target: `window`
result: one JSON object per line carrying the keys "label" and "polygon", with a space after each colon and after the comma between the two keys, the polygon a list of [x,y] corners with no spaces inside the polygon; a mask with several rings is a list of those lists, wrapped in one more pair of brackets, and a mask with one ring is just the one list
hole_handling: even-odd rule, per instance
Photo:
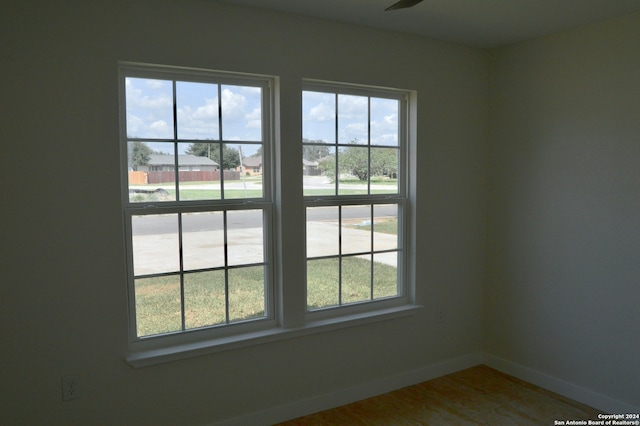
{"label": "window", "polygon": [[261,157],[266,171],[271,150],[270,125],[270,79],[139,66],[123,66],[121,70],[123,125],[123,199],[128,245],[131,337],[135,343],[159,336],[252,323],[273,324],[272,281],[270,253],[271,193],[269,171],[258,177],[244,175],[237,170],[245,157]]}
{"label": "window", "polygon": [[303,164],[311,173],[304,173],[303,188],[306,209],[307,293],[307,310],[311,312],[375,301],[392,300],[404,296],[403,276],[405,268],[404,244],[405,216],[407,202],[406,169],[406,94],[392,91],[307,82],[303,92]]}
{"label": "window", "polygon": [[[275,148],[273,111],[275,79],[268,77],[126,63],[120,65],[122,199],[127,246],[131,364],[146,365],[195,353],[245,345],[405,315],[418,307],[411,305],[408,228],[410,207],[408,169],[408,96],[407,92],[304,81],[302,95],[302,167],[286,179],[303,179],[303,205],[284,205],[286,197],[275,199],[274,159]],[[306,213],[306,230],[280,235],[275,215],[287,209]],[[285,246],[301,255],[295,262],[285,261]],[[301,277],[299,282],[284,282],[282,276]],[[277,244],[286,234],[289,244]]]}

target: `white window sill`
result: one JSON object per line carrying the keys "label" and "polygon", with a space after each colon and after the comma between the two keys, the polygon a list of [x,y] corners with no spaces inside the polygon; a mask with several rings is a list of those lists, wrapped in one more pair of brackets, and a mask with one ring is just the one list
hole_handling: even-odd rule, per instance
{"label": "white window sill", "polygon": [[146,350],[141,350],[130,353],[126,359],[129,364],[136,368],[144,367],[218,352],[289,339],[351,327],[413,315],[424,307],[420,305],[407,304],[399,306],[309,322],[305,326],[297,328],[275,328],[225,337],[198,341],[167,346]]}

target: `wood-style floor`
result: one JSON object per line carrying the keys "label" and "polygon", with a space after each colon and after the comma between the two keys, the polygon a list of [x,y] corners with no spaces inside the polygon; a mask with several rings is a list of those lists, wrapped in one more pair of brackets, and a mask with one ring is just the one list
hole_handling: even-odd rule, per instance
{"label": "wood-style floor", "polygon": [[597,420],[598,410],[533,385],[485,366],[478,366],[446,376],[361,401],[278,424],[281,426],[326,425],[358,425],[379,426],[404,425],[554,425],[554,420]]}

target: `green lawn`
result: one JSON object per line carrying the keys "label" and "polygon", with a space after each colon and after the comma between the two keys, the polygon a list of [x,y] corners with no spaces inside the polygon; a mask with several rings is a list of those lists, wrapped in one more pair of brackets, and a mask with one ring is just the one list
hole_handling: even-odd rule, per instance
{"label": "green lawn", "polygon": [[[345,304],[371,300],[371,262],[366,259],[355,257],[344,257],[342,267],[342,283],[341,288],[338,284],[339,267],[337,259],[330,259],[308,260],[307,265],[308,286],[307,291],[307,305],[310,310],[339,305],[339,294],[341,290],[341,303]],[[393,296],[397,295],[397,269],[390,265],[374,262],[373,269],[374,278],[373,283],[373,298],[375,299]]]}
{"label": "green lawn", "polygon": [[[218,189],[188,189],[182,188],[180,191],[180,197],[182,201],[203,200],[221,200],[221,191]],[[137,202],[172,201],[176,200],[176,190],[170,189],[163,193],[152,193],[148,194],[142,193],[136,193],[130,194],[130,202]],[[262,197],[262,189],[226,189],[224,195],[226,199],[259,198]],[[157,185],[149,187],[155,189]]]}
{"label": "green lawn", "polygon": [[[399,180],[395,179],[391,179],[383,177],[377,177],[375,176],[370,179],[370,183],[373,185],[384,185],[397,186]],[[338,183],[345,184],[361,184],[366,187],[367,182],[360,180],[356,178],[341,178]]]}
{"label": "green lawn", "polygon": [[[198,189],[197,186],[208,185],[220,182],[181,182],[180,200],[221,200],[221,191],[217,189]],[[130,194],[130,202],[175,201],[176,193],[175,189],[167,189],[165,193],[134,193]],[[339,195],[358,195],[367,194],[367,183],[356,179],[340,179],[340,185],[358,185],[362,188],[339,188]],[[225,199],[260,198],[263,194],[262,189],[225,189]],[[388,186],[388,189],[381,189],[377,188],[371,189],[371,194],[397,194],[397,179],[377,178],[371,178],[371,184]],[[322,189],[304,189],[304,196],[312,196],[335,195],[335,188],[326,188]],[[245,183],[250,188],[255,188],[254,184],[262,182],[262,177],[248,177],[243,180],[227,181],[235,185]],[[155,190],[160,187],[173,185],[172,181],[162,184],[134,185],[140,187],[151,190]]]}
{"label": "green lawn", "polygon": [[[304,189],[304,196],[312,196],[335,195],[335,189],[310,189],[306,188],[308,189]],[[338,195],[368,195],[366,187],[362,189],[339,189]],[[370,194],[397,194],[397,191],[392,191],[384,189],[377,189],[373,188],[375,189],[371,189]]]}
{"label": "green lawn", "polygon": [[[375,232],[397,235],[398,231],[398,225],[397,218],[390,218],[388,219],[380,220],[376,220],[374,224]],[[353,225],[347,225],[347,227],[355,229],[366,230],[371,230],[371,224],[355,224]]]}
{"label": "green lawn", "polygon": [[[264,317],[264,283],[262,267],[248,267],[229,270],[229,293],[225,294],[224,271],[214,271],[184,274],[184,325],[186,330]],[[308,260],[307,265],[308,286],[307,291],[307,306],[309,310],[370,300],[372,296],[371,281],[372,268],[370,260],[354,257],[344,257],[342,267],[342,283],[340,288],[338,259]],[[138,336],[146,336],[182,330],[181,292],[179,275],[163,277],[136,279],[135,290]],[[397,268],[381,263],[373,263],[373,299],[395,296],[397,292]],[[180,192],[181,200],[220,199],[220,190],[185,189],[202,183],[197,182],[184,183]],[[131,194],[131,200],[137,202],[175,200],[175,190],[169,190],[164,194]],[[374,223],[375,232],[397,234],[397,219],[391,219]],[[225,198],[262,197],[262,190],[225,190]],[[332,195],[331,190],[305,190],[305,195]],[[341,194],[362,194],[362,189],[342,190]],[[353,225],[359,229],[371,229],[371,225]],[[373,190],[372,193],[389,193],[384,190]],[[397,185],[396,181],[385,180],[390,185]],[[152,190],[159,185],[147,185]],[[344,181],[350,184],[362,181]],[[383,182],[371,181],[377,185]]]}
{"label": "green lawn", "polygon": [[[138,336],[143,336],[178,331],[182,328],[180,293],[180,275],[161,277],[136,279],[135,290]],[[208,271],[184,274],[185,329],[190,329],[226,323],[226,298],[224,280],[224,271]],[[263,266],[229,269],[229,291],[228,295],[229,311],[229,322],[235,322],[264,316],[264,291]]]}
{"label": "green lawn", "polygon": [[[161,277],[137,279],[135,283],[135,290],[138,336],[146,336],[182,330],[182,320],[180,286],[180,279],[178,275]],[[218,325],[228,323],[225,305],[227,297],[224,286],[224,271],[209,271],[184,274],[185,329]],[[233,322],[264,317],[264,291],[263,266],[229,269],[228,321]],[[308,260],[308,310],[338,305],[339,301],[338,296],[338,260],[334,259]],[[369,260],[353,257],[344,257],[342,269],[342,305],[371,299],[371,264]],[[397,295],[397,271],[395,267],[379,263],[373,263],[373,295],[375,299]]]}
{"label": "green lawn", "polygon": [[[221,199],[221,190],[200,190],[196,189],[190,190],[181,189],[180,194],[181,200],[217,200]],[[225,190],[224,194],[226,199],[258,198],[262,198],[262,190]],[[171,196],[175,198],[175,195]]]}
{"label": "green lawn", "polygon": [[[186,189],[182,188],[180,192],[181,200],[217,200],[221,199],[221,191],[212,189]],[[175,190],[167,190],[165,194],[144,194],[140,193],[134,194],[130,194],[130,201],[135,202],[172,201],[176,198]],[[249,190],[237,189],[227,189],[225,192],[225,199],[259,198],[262,197],[262,190],[248,189]],[[312,196],[335,195],[335,189],[304,189],[304,196]],[[367,195],[366,187],[363,189],[339,189],[339,195]],[[392,194],[397,193],[382,189],[372,189],[370,194]],[[153,190],[157,187],[153,185]]]}

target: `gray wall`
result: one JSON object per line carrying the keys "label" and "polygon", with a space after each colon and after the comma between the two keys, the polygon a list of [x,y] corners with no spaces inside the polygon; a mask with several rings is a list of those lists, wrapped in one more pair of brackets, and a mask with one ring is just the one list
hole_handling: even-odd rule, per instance
{"label": "gray wall", "polygon": [[[323,395],[339,404],[355,394],[349,390],[373,383],[399,383],[413,374],[441,373],[486,355],[488,362],[517,373],[530,372],[552,386],[566,384],[575,395],[640,407],[639,278],[640,218],[640,106],[640,14],[489,52],[398,34],[229,6],[210,1],[129,0],[88,2],[22,1],[3,6],[0,15],[0,57],[2,61],[0,132],[2,136],[3,226],[0,257],[0,424],[204,424],[284,405],[282,412],[295,412],[296,402]],[[418,91],[417,208],[417,298],[426,308],[415,316],[137,369],[127,365],[127,307],[119,173],[117,63],[122,60],[279,75],[282,167],[300,167],[299,120],[301,78],[314,78],[412,89]],[[82,399],[62,403],[60,378],[68,373],[80,377]],[[300,200],[300,182],[282,181],[282,198]],[[283,212],[286,225],[304,232],[300,209]],[[290,269],[284,279],[298,279],[303,265]],[[296,240],[284,237],[285,251],[296,252]],[[445,309],[446,322],[436,323],[435,309]]]}
{"label": "gray wall", "polygon": [[554,378],[557,385],[596,399],[610,399],[640,407],[640,221],[640,15],[634,15],[494,51],[491,56],[488,234],[485,322],[485,352],[519,372],[524,367]]}
{"label": "gray wall", "polygon": [[[386,32],[229,6],[202,0],[58,1],[15,1],[4,5],[0,14],[0,55],[2,62],[0,127],[2,136],[3,217],[0,300],[0,388],[0,424],[205,424],[388,378],[482,352],[482,296],[485,272],[486,162],[489,56],[487,52]],[[118,60],[269,74],[281,77],[281,119],[282,165],[299,168],[301,130],[299,120],[301,78],[314,78],[413,89],[419,93],[418,140],[417,297],[426,308],[416,316],[138,369],[127,364],[127,305],[123,225],[120,201],[117,76]],[[82,399],[62,403],[60,378],[71,373],[80,377]],[[283,182],[283,198],[299,200],[301,187],[298,182]],[[284,212],[287,225],[304,232],[299,211]],[[437,307],[446,310],[446,322],[437,324],[434,312]],[[284,279],[302,276],[302,263]]]}

